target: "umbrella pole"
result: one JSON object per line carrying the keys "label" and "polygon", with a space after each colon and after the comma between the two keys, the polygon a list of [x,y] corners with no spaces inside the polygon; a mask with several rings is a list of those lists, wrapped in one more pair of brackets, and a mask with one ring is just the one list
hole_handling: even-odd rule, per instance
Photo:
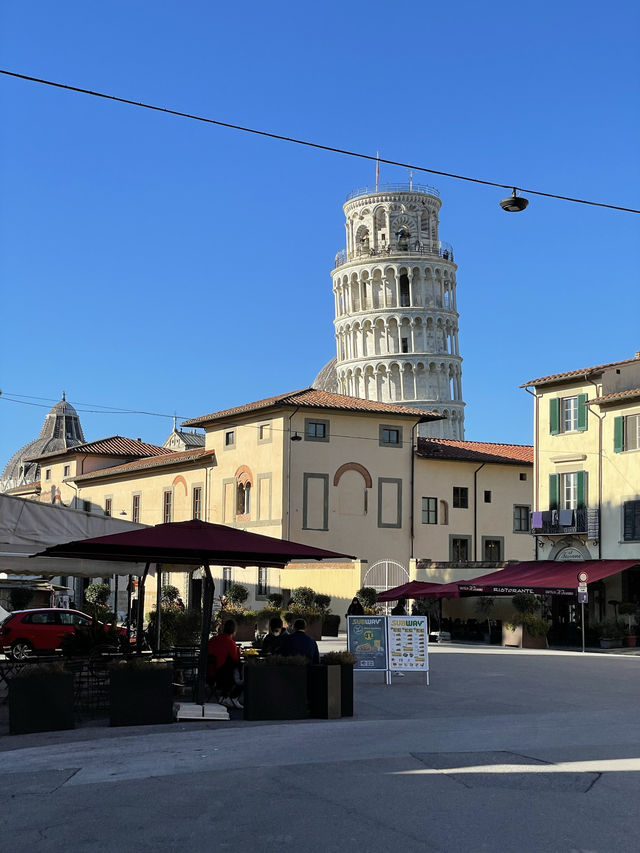
{"label": "umbrella pole", "polygon": [[156,608],[155,637],[154,643],[156,655],[160,652],[161,638],[161,612],[162,590],[162,564],[156,563]]}
{"label": "umbrella pole", "polygon": [[201,638],[199,655],[198,676],[195,699],[195,704],[204,704],[205,698],[205,691],[208,645],[212,614],[213,602],[215,588],[209,565],[205,563],[204,568],[204,585]]}
{"label": "umbrella pole", "polygon": [[145,583],[151,562],[146,562],[145,569],[138,585],[137,617],[136,632],[136,653],[141,655],[142,649],[143,630],[144,608],[144,599]]}

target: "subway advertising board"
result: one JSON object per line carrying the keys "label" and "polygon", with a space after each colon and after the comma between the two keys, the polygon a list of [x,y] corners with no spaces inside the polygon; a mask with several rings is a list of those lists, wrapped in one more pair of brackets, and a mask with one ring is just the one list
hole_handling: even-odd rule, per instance
{"label": "subway advertising board", "polygon": [[388,616],[388,635],[389,671],[428,671],[428,641],[427,620],[425,616],[392,616]]}
{"label": "subway advertising board", "polygon": [[348,649],[356,658],[354,669],[373,671],[388,669],[386,617],[382,616],[348,616],[347,621],[347,629]]}

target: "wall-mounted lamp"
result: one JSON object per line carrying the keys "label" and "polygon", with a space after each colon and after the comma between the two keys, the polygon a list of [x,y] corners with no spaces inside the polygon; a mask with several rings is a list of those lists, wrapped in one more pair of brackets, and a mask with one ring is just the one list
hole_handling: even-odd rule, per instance
{"label": "wall-mounted lamp", "polygon": [[127,514],[128,513],[124,510],[123,510],[118,514],[121,516],[126,516]]}
{"label": "wall-mounted lamp", "polygon": [[291,436],[291,441],[300,441],[302,440],[302,436],[299,435],[297,431]]}
{"label": "wall-mounted lamp", "polygon": [[516,195],[516,187],[513,188],[512,196],[501,200],[500,205],[502,209],[508,212],[519,212],[525,209],[529,203],[527,199]]}

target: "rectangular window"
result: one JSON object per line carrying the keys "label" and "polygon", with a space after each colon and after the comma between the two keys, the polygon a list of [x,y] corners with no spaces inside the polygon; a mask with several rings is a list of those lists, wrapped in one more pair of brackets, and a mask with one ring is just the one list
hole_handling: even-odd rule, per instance
{"label": "rectangular window", "polygon": [[437,498],[431,497],[422,497],[422,524],[438,524],[437,513]]}
{"label": "rectangular window", "polygon": [[303,529],[314,530],[328,530],[328,508],[329,476],[325,474],[318,474],[304,473],[303,478]]}
{"label": "rectangular window", "polygon": [[163,523],[170,523],[172,520],[172,513],[173,495],[172,491],[165,491],[163,494]]}
{"label": "rectangular window", "polygon": [[232,567],[223,567],[222,588],[222,595],[225,595],[229,588],[232,584]]}
{"label": "rectangular window", "polygon": [[577,397],[561,398],[561,430],[564,432],[577,431],[578,402]]}
{"label": "rectangular window", "polygon": [[450,540],[451,562],[466,562],[469,560],[470,544],[470,537],[451,537]]}
{"label": "rectangular window", "polygon": [[580,394],[569,397],[550,399],[550,434],[557,434],[565,432],[583,431],[587,430],[587,394]]}
{"label": "rectangular window", "polygon": [[257,597],[265,597],[269,594],[268,583],[268,569],[265,567],[258,567],[257,586]]}
{"label": "rectangular window", "polygon": [[402,447],[402,427],[395,427],[384,425],[379,426],[379,445],[382,447]]}
{"label": "rectangular window", "polygon": [[485,490],[484,493],[484,502],[487,503],[491,503],[492,498],[492,494],[490,490]]}
{"label": "rectangular window", "polygon": [[140,522],[140,514],[141,496],[138,494],[132,496],[132,520],[135,524]]}
{"label": "rectangular window", "polygon": [[92,500],[83,500],[83,511],[89,513],[90,513],[92,508],[91,501]]}
{"label": "rectangular window", "polygon": [[235,430],[230,430],[225,432],[224,437],[224,442],[225,448],[229,448],[235,445]]}
{"label": "rectangular window", "polygon": [[271,442],[271,423],[266,423],[258,425],[258,443],[267,443]]}
{"label": "rectangular window", "polygon": [[619,452],[640,449],[640,414],[616,417],[614,420],[614,451]]}
{"label": "rectangular window", "polygon": [[514,505],[514,517],[513,528],[514,532],[529,532],[530,507],[522,505]]}
{"label": "rectangular window", "polygon": [[202,520],[202,487],[194,487],[192,495],[192,519]]}
{"label": "rectangular window", "polygon": [[636,541],[640,540],[640,500],[624,501],[623,508],[623,537],[624,541]]}
{"label": "rectangular window", "polygon": [[328,442],[330,435],[330,422],[327,420],[305,418],[305,429],[304,436],[306,441]]}
{"label": "rectangular window", "polygon": [[112,514],[112,498],[105,498],[104,511],[106,516],[111,516]]}
{"label": "rectangular window", "polygon": [[46,480],[50,480],[51,478],[51,469],[46,469],[45,474],[45,478]]}
{"label": "rectangular window", "polygon": [[63,471],[63,476],[66,477],[70,476],[70,465],[65,465]]}
{"label": "rectangular window", "polygon": [[468,487],[457,487],[453,486],[453,508],[468,508]]}
{"label": "rectangular window", "polygon": [[527,479],[527,473],[525,472],[521,472],[519,475],[519,476],[520,481],[526,481]]}
{"label": "rectangular window", "polygon": [[489,538],[483,537],[482,541],[483,553],[483,559],[486,561],[497,562],[502,560],[502,538]]}
{"label": "rectangular window", "polygon": [[578,504],[578,479],[577,472],[573,472],[560,475],[560,493],[559,497],[560,503],[560,509],[576,509]]}

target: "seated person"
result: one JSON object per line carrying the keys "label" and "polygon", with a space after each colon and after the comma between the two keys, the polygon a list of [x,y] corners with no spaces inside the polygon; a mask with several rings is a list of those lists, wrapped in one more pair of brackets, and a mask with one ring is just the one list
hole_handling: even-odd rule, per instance
{"label": "seated person", "polygon": [[391,610],[391,615],[402,616],[407,615],[406,606],[406,597],[400,597],[397,602],[396,606]]}
{"label": "seated person", "polygon": [[240,652],[234,640],[236,633],[236,623],[231,619],[227,619],[222,626],[222,632],[212,637],[208,644],[207,683],[212,690],[217,690],[221,696],[220,703],[228,707],[242,707],[238,698],[242,691],[242,685],[237,683],[240,669]]}
{"label": "seated person", "polygon": [[293,625],[293,633],[283,636],[280,648],[280,654],[284,656],[295,656],[299,655],[306,656],[311,664],[319,664],[319,653],[316,641],[306,633],[306,621],[301,618],[297,618]]}
{"label": "seated person", "polygon": [[280,653],[281,644],[283,639],[286,635],[283,625],[282,618],[275,616],[270,619],[269,628],[269,633],[263,638],[261,649],[264,655],[276,654]]}

